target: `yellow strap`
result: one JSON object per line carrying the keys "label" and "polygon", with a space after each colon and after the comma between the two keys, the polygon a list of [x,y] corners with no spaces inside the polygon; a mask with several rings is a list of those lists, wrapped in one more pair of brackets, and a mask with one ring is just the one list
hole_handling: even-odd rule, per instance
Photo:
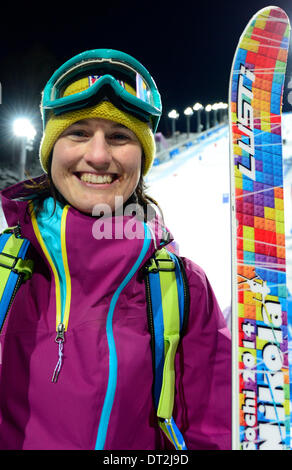
{"label": "yellow strap", "polygon": [[33,270],[34,263],[33,260],[26,259],[26,260],[19,258],[16,264],[14,269],[18,274],[22,274],[23,276],[23,281],[25,281],[31,278]]}
{"label": "yellow strap", "polygon": [[179,334],[174,334],[171,336],[165,337],[164,342],[166,354],[165,355],[165,359],[163,371],[163,378],[162,385],[158,407],[157,414],[160,418],[170,419],[172,415],[174,403],[175,387],[175,368],[174,364],[175,360],[175,356],[179,340]]}
{"label": "yellow strap", "polygon": [[[175,388],[175,356],[180,337],[180,328],[179,305],[177,286],[176,276],[174,271],[159,272],[160,278],[162,304],[164,327],[164,344],[165,356],[162,385],[157,413],[158,417],[170,419],[172,415],[174,402]],[[157,257],[163,259],[169,259],[173,263],[169,254],[166,249],[161,249]],[[166,267],[167,263],[163,262],[160,266]]]}
{"label": "yellow strap", "polygon": [[[23,239],[12,236],[10,237],[9,237],[2,251],[3,252],[9,255],[13,256],[17,256],[22,245],[24,240]],[[7,281],[11,272],[10,269],[8,269],[4,267],[0,267],[0,274],[1,278],[0,289],[0,298],[2,297]],[[11,266],[13,265],[14,260],[9,258],[2,255],[0,255],[0,263]]]}
{"label": "yellow strap", "polygon": [[158,268],[163,270],[164,269],[173,269],[174,267],[174,263],[172,259],[171,259],[169,255],[165,255],[166,250],[164,248],[157,252],[156,251],[155,258],[150,258],[150,264],[148,267],[148,271],[151,272],[157,270]]}

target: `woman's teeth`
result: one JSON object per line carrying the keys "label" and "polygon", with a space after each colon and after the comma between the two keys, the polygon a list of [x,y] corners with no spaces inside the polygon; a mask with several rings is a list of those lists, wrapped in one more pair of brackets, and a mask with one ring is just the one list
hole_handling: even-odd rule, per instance
{"label": "woman's teeth", "polygon": [[114,180],[114,176],[109,174],[105,175],[98,175],[90,173],[84,173],[80,175],[80,179],[85,182],[97,184],[110,184]]}

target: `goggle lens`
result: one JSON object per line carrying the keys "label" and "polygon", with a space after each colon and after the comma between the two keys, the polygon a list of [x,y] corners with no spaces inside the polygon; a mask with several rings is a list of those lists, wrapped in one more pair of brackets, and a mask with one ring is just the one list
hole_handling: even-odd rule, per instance
{"label": "goggle lens", "polygon": [[[154,106],[154,99],[150,88],[145,79],[137,72],[135,70],[124,64],[115,62],[112,70],[109,69],[105,71],[103,69],[101,74],[92,74],[88,71],[88,86],[83,89],[89,88],[105,75],[110,75],[126,90],[144,102]],[[51,98],[54,100],[62,97],[66,95],[66,89],[73,83],[78,80],[78,77],[84,76],[84,69],[86,69],[86,64],[82,64],[84,67],[76,67],[80,69],[78,75],[76,72],[76,68],[72,70],[72,75],[70,81],[70,73],[66,72],[63,77],[60,77],[53,88]],[[91,64],[92,71],[98,71],[98,68],[104,69],[104,62],[96,62],[96,64]],[[121,80],[118,76],[119,75],[115,69],[119,65],[120,73],[125,73],[125,79]],[[81,91],[78,89],[73,95]]]}

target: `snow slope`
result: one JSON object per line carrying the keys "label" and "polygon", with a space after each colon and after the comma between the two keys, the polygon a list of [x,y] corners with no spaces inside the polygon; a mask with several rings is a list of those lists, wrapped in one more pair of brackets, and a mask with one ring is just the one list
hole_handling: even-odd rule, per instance
{"label": "snow slope", "polygon": [[228,200],[229,184],[228,132],[227,127],[198,145],[185,151],[169,161],[153,168],[147,180],[149,189],[148,193],[158,201],[163,211],[166,225],[172,233],[179,246],[180,254],[189,258],[199,265],[204,269],[216,295],[222,310],[231,303],[231,276],[230,269],[231,265],[230,248],[230,209]]}

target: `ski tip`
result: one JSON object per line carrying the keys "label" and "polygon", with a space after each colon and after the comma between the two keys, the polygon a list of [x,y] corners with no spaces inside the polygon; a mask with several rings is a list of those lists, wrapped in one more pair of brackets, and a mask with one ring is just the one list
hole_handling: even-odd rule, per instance
{"label": "ski tip", "polygon": [[281,7],[275,6],[271,5],[273,6],[267,6],[260,10],[254,15],[253,20],[258,17],[263,16],[264,16],[266,20],[270,21],[274,21],[276,20],[281,22],[282,21],[286,23],[290,23],[289,18],[287,14]]}

